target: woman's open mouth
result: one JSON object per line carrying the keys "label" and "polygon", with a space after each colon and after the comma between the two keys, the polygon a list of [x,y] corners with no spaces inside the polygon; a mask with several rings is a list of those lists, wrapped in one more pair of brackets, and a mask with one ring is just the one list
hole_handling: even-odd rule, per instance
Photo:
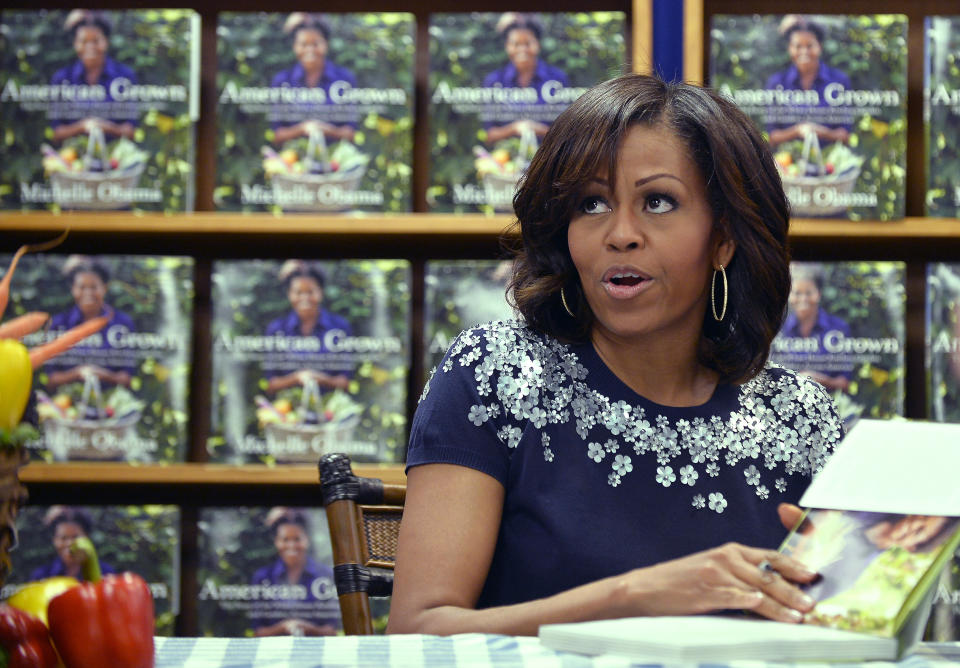
{"label": "woman's open mouth", "polygon": [[607,271],[604,275],[602,282],[605,289],[609,295],[617,299],[629,299],[643,292],[651,282],[650,277],[639,271],[630,269],[615,269]]}

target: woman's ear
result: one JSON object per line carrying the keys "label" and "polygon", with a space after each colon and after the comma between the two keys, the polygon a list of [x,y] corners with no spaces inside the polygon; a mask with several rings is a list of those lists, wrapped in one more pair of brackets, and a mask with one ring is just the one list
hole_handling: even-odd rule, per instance
{"label": "woman's ear", "polygon": [[729,266],[735,253],[736,243],[731,239],[722,239],[718,241],[717,246],[714,252],[714,257],[713,265],[716,269],[721,265],[725,268]]}

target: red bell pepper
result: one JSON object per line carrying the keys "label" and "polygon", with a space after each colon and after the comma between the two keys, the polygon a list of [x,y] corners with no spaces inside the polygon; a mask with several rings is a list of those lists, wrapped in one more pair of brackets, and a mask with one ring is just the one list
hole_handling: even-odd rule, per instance
{"label": "red bell pepper", "polygon": [[48,607],[50,630],[55,646],[67,668],[152,668],[154,664],[154,610],[152,596],[148,585],[140,576],[128,572],[118,575],[107,575],[95,584],[87,582],[70,589],[51,600]]}
{"label": "red bell pepper", "polygon": [[58,657],[51,643],[50,635],[44,623],[38,617],[4,604],[0,608],[0,645],[7,653],[7,668],[55,668],[58,664]]}

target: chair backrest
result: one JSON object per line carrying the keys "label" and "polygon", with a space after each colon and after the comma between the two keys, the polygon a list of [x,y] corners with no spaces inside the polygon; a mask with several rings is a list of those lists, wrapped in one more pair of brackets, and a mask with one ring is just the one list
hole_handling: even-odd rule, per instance
{"label": "chair backrest", "polygon": [[406,485],[385,484],[379,479],[358,477],[353,473],[349,457],[338,452],[322,455],[318,464],[322,496],[330,532],[334,565],[334,577],[339,599],[344,631],[348,635],[368,635],[373,633],[373,622],[369,600],[369,596],[389,596],[392,592],[393,574],[399,530],[406,490]]}

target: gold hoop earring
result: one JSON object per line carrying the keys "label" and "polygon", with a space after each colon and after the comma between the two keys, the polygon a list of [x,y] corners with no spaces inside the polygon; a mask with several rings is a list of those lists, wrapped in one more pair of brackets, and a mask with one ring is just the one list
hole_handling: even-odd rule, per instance
{"label": "gold hoop earring", "polygon": [[565,297],[563,287],[561,287],[560,292],[561,300],[564,309],[572,319],[576,317],[570,308]]}
{"label": "gold hoop earring", "polygon": [[711,304],[712,314],[715,320],[719,322],[722,321],[726,313],[728,297],[728,287],[727,278],[725,273],[724,266],[720,263],[719,270],[722,277],[723,289],[723,297],[721,310],[719,315],[717,314],[716,301],[716,289],[715,291],[716,278],[718,270],[714,269],[711,282]]}

